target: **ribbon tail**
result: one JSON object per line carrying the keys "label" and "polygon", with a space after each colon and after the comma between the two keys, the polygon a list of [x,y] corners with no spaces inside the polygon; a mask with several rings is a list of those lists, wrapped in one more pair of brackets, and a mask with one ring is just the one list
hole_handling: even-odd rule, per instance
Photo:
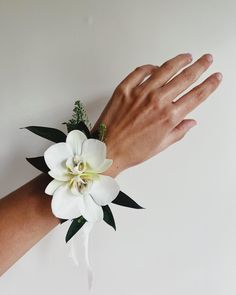
{"label": "ribbon tail", "polygon": [[75,240],[73,239],[71,239],[70,246],[69,257],[72,258],[73,261],[76,266],[79,266],[78,259],[77,254],[76,256],[75,244]]}
{"label": "ribbon tail", "polygon": [[89,257],[89,238],[91,230],[93,229],[94,223],[90,222],[86,222],[83,227],[84,235],[84,239],[85,255],[85,259],[87,266],[88,282],[89,290],[91,290],[93,283],[93,272],[92,268],[90,264]]}

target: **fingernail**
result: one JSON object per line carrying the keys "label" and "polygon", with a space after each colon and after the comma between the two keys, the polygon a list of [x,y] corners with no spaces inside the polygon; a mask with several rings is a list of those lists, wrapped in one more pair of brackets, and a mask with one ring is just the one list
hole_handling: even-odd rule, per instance
{"label": "fingernail", "polygon": [[206,57],[206,59],[209,61],[207,62],[212,62],[213,60],[213,56],[211,54],[207,54]]}
{"label": "fingernail", "polygon": [[223,77],[224,76],[220,73],[216,73],[216,75],[215,75],[218,80],[221,81]]}

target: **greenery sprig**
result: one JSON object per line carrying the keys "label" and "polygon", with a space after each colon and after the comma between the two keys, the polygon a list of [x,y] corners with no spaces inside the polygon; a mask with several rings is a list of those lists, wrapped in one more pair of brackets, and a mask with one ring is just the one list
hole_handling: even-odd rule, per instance
{"label": "greenery sprig", "polygon": [[92,128],[91,124],[88,118],[85,108],[83,104],[80,100],[76,100],[74,104],[73,112],[72,117],[68,122],[64,122],[61,124],[65,124],[67,127],[68,132],[73,131],[71,130],[77,129],[77,127],[80,122],[84,122],[84,124],[90,129]]}

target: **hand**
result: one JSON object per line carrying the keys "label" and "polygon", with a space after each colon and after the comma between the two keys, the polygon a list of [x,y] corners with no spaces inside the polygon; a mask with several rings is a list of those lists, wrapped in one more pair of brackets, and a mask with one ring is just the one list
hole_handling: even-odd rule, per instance
{"label": "hand", "polygon": [[[113,164],[110,169],[110,173],[114,176],[118,175],[121,171],[143,162],[159,153],[172,144],[180,140],[197,122],[193,119],[184,119],[188,113],[195,109],[201,103],[218,87],[222,78],[221,73],[214,73],[201,83],[175,101],[173,100],[192,85],[209,67],[212,63],[213,59],[210,54],[204,55],[191,65],[192,59],[191,54],[181,54],[164,63],[159,67],[149,64],[138,67],[125,78],[117,87],[108,103],[100,116],[93,129],[97,128],[99,123],[104,122],[107,127],[107,132],[106,143],[108,148],[107,157],[113,159]],[[179,74],[178,72],[183,69]]]}

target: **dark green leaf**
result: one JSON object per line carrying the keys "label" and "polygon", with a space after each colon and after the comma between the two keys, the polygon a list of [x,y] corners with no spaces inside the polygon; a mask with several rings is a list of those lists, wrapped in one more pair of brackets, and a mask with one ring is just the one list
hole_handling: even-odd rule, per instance
{"label": "dark green leaf", "polygon": [[57,129],[53,128],[38,126],[30,126],[26,127],[19,128],[21,129],[27,129],[32,132],[40,136],[56,143],[63,142],[67,141],[66,140],[66,135],[61,131]]}
{"label": "dark green leaf", "polygon": [[45,173],[46,173],[50,170],[47,165],[45,161],[43,156],[39,156],[41,157],[27,158],[26,159],[27,161],[37,169]]}
{"label": "dark green leaf", "polygon": [[59,219],[61,224],[62,224],[68,220],[69,219]]}
{"label": "dark green leaf", "polygon": [[103,211],[104,215],[103,219],[106,223],[114,228],[115,231],[116,229],[116,227],[114,218],[111,210],[109,206],[107,204],[106,206],[102,206]]}
{"label": "dark green leaf", "polygon": [[75,219],[74,218],[68,230],[65,241],[68,242],[82,227],[85,224],[86,220],[83,216],[81,216],[79,217]]}
{"label": "dark green leaf", "polygon": [[139,205],[127,195],[124,192],[120,191],[117,197],[112,202],[112,203],[123,206],[132,208],[137,209],[145,209]]}
{"label": "dark green leaf", "polygon": [[98,139],[98,141],[100,137],[100,133],[98,129],[97,129],[91,133],[91,137],[95,139]]}
{"label": "dark green leaf", "polygon": [[66,122],[68,133],[73,130],[79,130],[83,132],[86,136],[87,138],[91,138],[91,135],[89,130],[86,124],[82,121],[81,121],[78,123],[73,124],[67,123]]}

